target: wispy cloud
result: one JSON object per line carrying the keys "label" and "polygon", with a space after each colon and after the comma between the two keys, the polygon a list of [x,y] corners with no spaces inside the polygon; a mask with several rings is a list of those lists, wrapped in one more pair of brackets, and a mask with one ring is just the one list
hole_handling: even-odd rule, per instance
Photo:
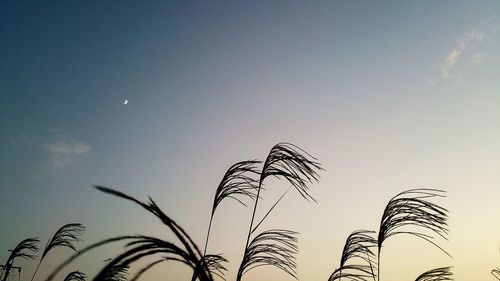
{"label": "wispy cloud", "polygon": [[480,64],[486,61],[486,55],[482,53],[476,53],[474,54],[473,54],[470,62],[474,64]]}
{"label": "wispy cloud", "polygon": [[477,30],[473,30],[468,32],[461,36],[461,38],[457,42],[457,46],[449,54],[446,58],[441,71],[441,77],[445,79],[453,78],[451,73],[453,69],[466,51],[474,48],[483,41],[485,37],[484,34]]}
{"label": "wispy cloud", "polygon": [[49,159],[52,165],[58,168],[63,168],[69,165],[74,162],[77,157],[83,156],[88,154],[91,149],[90,145],[77,141],[61,140],[47,143],[46,142],[43,146],[49,154]]}
{"label": "wispy cloud", "polygon": [[464,66],[459,62],[464,61],[470,64],[479,64],[488,62],[488,60],[494,59],[495,55],[482,53],[482,50],[487,41],[491,42],[491,39],[495,37],[500,30],[500,14],[494,14],[479,22],[475,28],[463,34],[457,41],[454,48],[450,51],[444,60],[440,75],[442,80],[448,80],[452,82],[460,82],[462,79],[462,74],[460,66]]}

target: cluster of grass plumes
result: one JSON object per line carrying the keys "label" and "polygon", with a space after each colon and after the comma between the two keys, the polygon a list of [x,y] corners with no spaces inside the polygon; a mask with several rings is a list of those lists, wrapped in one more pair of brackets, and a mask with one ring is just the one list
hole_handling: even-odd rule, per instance
{"label": "cluster of grass plumes", "polygon": [[[255,200],[257,196],[257,191],[258,181],[254,178],[259,174],[258,169],[258,165],[262,162],[255,160],[248,160],[246,161],[242,161],[234,164],[227,170],[218,186],[216,190],[211,214],[206,237],[203,255],[204,257],[206,255],[212,222],[217,208],[224,199],[232,199],[247,207],[245,200]],[[203,257],[201,261],[202,262],[207,261]],[[216,272],[220,272],[217,269]],[[219,266],[218,268],[223,269]]]}
{"label": "cluster of grass plumes", "polygon": [[81,250],[64,262],[50,274],[46,281],[51,281],[62,269],[81,255],[91,250],[107,244],[118,242],[125,242],[125,248],[123,252],[111,260],[98,274],[95,279],[100,281],[105,279],[109,272],[116,267],[129,268],[148,258],[160,256],[138,269],[136,274],[128,279],[136,280],[143,274],[153,267],[165,261],[173,261],[180,262],[190,267],[193,271],[192,280],[212,281],[214,276],[224,279],[225,264],[227,261],[222,254],[207,254],[207,250],[213,218],[217,208],[225,199],[232,199],[244,206],[253,201],[254,205],[242,261],[236,278],[240,281],[243,274],[254,268],[266,265],[273,266],[295,277],[295,269],[296,265],[295,256],[298,252],[296,232],[283,229],[277,229],[269,230],[253,235],[258,227],[276,207],[286,193],[282,195],[258,223],[254,223],[256,210],[265,179],[269,177],[274,177],[287,180],[296,191],[305,199],[315,201],[309,191],[309,184],[318,181],[321,167],[314,157],[298,147],[288,143],[279,143],[272,148],[265,161],[251,160],[239,162],[231,166],[224,175],[216,190],[212,207],[203,253],[187,232],[165,213],[159,207],[151,198],[145,203],[116,190],[101,186],[94,186],[100,191],[135,203],[158,218],[174,235],[180,244],[175,243],[157,238],[141,235],[127,235],[110,238],[93,244]]}
{"label": "cluster of grass plumes", "polygon": [[31,281],[33,281],[38,270],[43,260],[50,251],[56,248],[61,247],[66,247],[76,251],[74,244],[74,242],[81,241],[81,237],[84,232],[86,227],[84,225],[77,223],[71,223],[65,225],[58,229],[51,239],[48,241],[44,250],[37,266],[32,276]]}
{"label": "cluster of grass plumes", "polygon": [[[236,202],[245,207],[252,206],[250,220],[241,262],[236,273],[236,281],[241,281],[244,275],[251,270],[265,266],[273,267],[297,279],[298,232],[286,229],[276,228],[265,230],[259,229],[289,192],[297,192],[299,196],[309,202],[317,202],[310,191],[310,185],[319,181],[319,172],[323,170],[321,164],[307,152],[290,143],[279,143],[272,147],[264,161],[248,160],[235,163],[225,173],[215,191],[203,249],[192,239],[188,232],[162,210],[152,198],[144,202],[112,188],[101,186],[94,187],[101,192],[132,202],[157,218],[175,237],[174,242],[156,237],[138,234],[112,237],[92,244],[78,251],[62,263],[47,277],[46,281],[52,281],[67,266],[80,256],[105,245],[119,243],[123,245],[123,250],[107,262],[92,280],[99,281],[136,281],[154,267],[165,262],[177,262],[189,267],[192,272],[191,281],[212,281],[216,278],[224,279],[228,261],[222,254],[209,253],[208,249],[212,224],[217,208],[228,199]],[[445,191],[434,189],[411,189],[402,192],[391,198],[383,211],[378,232],[367,230],[356,230],[347,237],[340,259],[339,267],[334,270],[327,281],[347,280],[354,281],[380,281],[381,250],[385,241],[391,237],[404,235],[424,240],[449,256],[437,239],[446,239],[448,232],[448,211],[433,201],[445,196]],[[85,227],[80,224],[69,224],[60,228],[48,242],[43,252],[32,279],[45,256],[53,249],[59,247],[67,247],[76,251],[73,243],[79,241]],[[259,218],[255,217],[264,191],[270,190],[269,185],[264,189],[266,180],[270,177],[285,181],[291,186],[273,202],[270,208],[259,213],[264,214]],[[11,254],[6,265],[11,267],[16,258],[34,259],[39,239],[31,238],[21,242]],[[417,277],[416,281],[448,281],[453,279],[450,267],[442,267],[425,272]],[[77,270],[68,274],[63,281],[84,281],[87,276]],[[497,268],[491,272],[499,280],[500,272]],[[6,281],[3,275],[1,281]]]}
{"label": "cluster of grass plumes", "polygon": [[[257,192],[247,235],[246,243],[243,258],[237,273],[236,280],[240,281],[245,273],[256,266],[248,267],[249,261],[255,261],[254,251],[252,248],[256,244],[252,241],[260,241],[259,237],[266,236],[266,231],[257,234],[251,241],[252,236],[258,228],[276,206],[286,193],[286,191],[267,212],[259,222],[255,224],[255,216],[261,192],[263,188],[265,179],[269,177],[287,180],[297,192],[305,199],[315,201],[309,190],[309,184],[319,181],[319,176],[318,172],[322,170],[320,163],[316,161],[317,159],[302,149],[290,143],[277,143],[270,151],[263,165],[260,175],[257,188]],[[257,265],[272,265],[282,270],[295,277],[295,270],[296,264],[294,258],[295,251],[288,247],[286,252],[280,251],[281,255],[273,255],[274,260],[269,258],[263,260]],[[295,236],[293,241],[296,241]]]}
{"label": "cluster of grass plumes", "polygon": [[[437,235],[445,240],[448,233],[447,223],[448,217],[448,210],[430,200],[446,196],[444,191],[435,189],[411,189],[402,192],[390,199],[383,212],[377,237],[372,237],[373,231],[355,231],[347,239],[341,259],[340,267],[334,271],[330,277],[329,281],[345,279],[356,281],[371,280],[380,281],[381,252],[384,241],[391,237],[398,235],[408,235],[424,240],[451,257],[435,240]],[[421,280],[452,280],[442,278],[452,278],[448,267],[428,271],[420,276]],[[347,260],[357,259],[356,263],[347,263]],[[375,247],[377,255],[373,255]]]}
{"label": "cluster of grass plumes", "polygon": [[358,230],[350,234],[346,240],[342,253],[339,267],[330,276],[329,281],[345,279],[349,280],[360,281],[372,278],[375,280],[375,272],[376,268],[375,255],[372,249],[377,247],[377,240],[371,235],[376,232],[365,230]]}
{"label": "cluster of grass plumes", "polygon": [[433,233],[445,239],[448,232],[447,224],[448,214],[448,210],[430,201],[429,199],[444,197],[444,191],[435,189],[411,189],[400,193],[395,196],[390,200],[385,209],[382,216],[378,234],[378,268],[378,280],[380,280],[380,258],[382,246],[384,241],[392,236],[404,234],[414,236],[424,240],[428,242],[442,251],[447,255],[451,257],[447,251],[446,251],[434,241],[435,237],[431,235]]}
{"label": "cluster of grass plumes", "polygon": [[298,252],[298,248],[297,244],[298,240],[296,236],[298,233],[293,231],[278,229],[272,229],[261,233],[254,238],[247,249],[241,267],[244,273],[254,268],[269,265],[274,266],[280,269],[296,278],[296,263],[295,256]]}
{"label": "cluster of grass plumes", "polygon": [[1,280],[6,281],[12,269],[14,262],[18,259],[28,259],[33,260],[36,256],[35,254],[38,250],[38,243],[41,241],[35,237],[33,238],[28,238],[21,241],[11,252],[4,266],[4,271]]}
{"label": "cluster of grass plumes", "polygon": [[[78,223],[71,223],[65,225],[58,229],[50,240],[46,244],[36,268],[30,280],[34,279],[43,260],[53,249],[60,247],[66,247],[72,249],[73,251],[77,251],[74,243],[80,241],[84,231],[85,231],[85,226]],[[16,259],[20,258],[34,260],[39,249],[38,245],[40,241],[38,238],[29,238],[20,242],[12,251],[4,267],[4,271],[0,281],[6,281]],[[81,280],[85,279],[85,275],[79,271],[75,271],[68,274],[66,278],[70,278],[70,280]]]}

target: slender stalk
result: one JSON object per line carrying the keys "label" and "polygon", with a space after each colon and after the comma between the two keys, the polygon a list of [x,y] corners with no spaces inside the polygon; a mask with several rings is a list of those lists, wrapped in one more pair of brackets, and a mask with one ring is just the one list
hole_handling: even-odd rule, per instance
{"label": "slender stalk", "polygon": [[209,223],[208,228],[204,249],[203,256],[207,255],[206,254],[209,238],[210,233],[211,229],[212,222],[214,215],[214,213],[212,212]]}
{"label": "slender stalk", "polygon": [[[212,212],[209,223],[207,232],[206,239],[204,247],[203,255],[200,261],[200,262],[204,262],[204,258],[206,255],[207,248],[210,234],[211,228],[212,223],[214,215],[214,212]],[[194,281],[196,280],[198,276],[198,272],[195,270],[193,273],[191,280]]]}
{"label": "slender stalk", "polygon": [[377,281],[380,281],[380,266],[381,262],[380,257],[380,248],[378,249],[377,264]]}
{"label": "slender stalk", "polygon": [[35,270],[31,279],[31,281],[33,281],[34,278],[40,266],[42,261],[43,261],[43,257],[42,260],[41,258]]}
{"label": "slender stalk", "polygon": [[[253,210],[251,219],[249,229],[247,236],[245,247],[245,251],[244,256],[246,255],[246,252],[248,248],[251,234],[252,233],[253,225],[254,220],[258,203],[259,198],[262,184],[264,178],[263,177],[263,173],[262,171],[261,176],[259,181],[259,185],[258,187]],[[241,263],[238,272],[237,277],[237,281],[241,281],[241,278],[243,274],[243,263]],[[264,166],[263,170],[263,172],[265,168]]]}
{"label": "slender stalk", "polygon": [[[33,281],[34,278],[44,258],[46,253],[45,250],[41,257],[37,266],[32,276],[31,281]],[[50,240],[49,240],[46,245],[47,246],[45,248],[46,250],[50,243]]]}

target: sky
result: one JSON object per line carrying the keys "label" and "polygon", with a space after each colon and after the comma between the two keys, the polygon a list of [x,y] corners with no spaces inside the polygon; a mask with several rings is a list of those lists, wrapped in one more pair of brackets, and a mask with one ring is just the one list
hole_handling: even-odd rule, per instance
{"label": "sky", "polygon": [[[110,186],[145,201],[150,195],[167,214],[183,226],[200,246],[204,241],[215,190],[227,168],[235,162],[250,159],[264,160],[273,144],[284,141],[294,143],[318,158],[324,169],[319,183],[310,186],[317,203],[306,202],[295,192],[288,193],[262,227],[266,228],[288,228],[300,232],[297,275],[299,280],[326,280],[338,265],[345,238],[356,229],[377,230],[383,209],[393,195],[410,188],[439,188],[447,191],[447,197],[435,201],[450,210],[449,241],[438,240],[452,258],[418,239],[400,235],[384,243],[381,270],[383,280],[413,280],[425,270],[452,265],[456,280],[494,281],[489,271],[500,266],[500,16],[500,1],[218,1],[49,1],[1,1],[0,8],[0,263],[4,264],[11,249],[24,238],[38,236],[42,246],[60,226],[74,221],[88,226],[80,247],[115,235],[140,233],[173,239],[164,226],[139,207],[95,190],[92,185]],[[208,251],[223,254],[229,259],[227,280],[234,280],[243,251],[251,210],[226,200],[216,212]],[[122,250],[112,246],[86,254],[68,267],[66,273],[77,268],[92,277],[105,260]],[[167,262],[146,274],[142,280],[189,280],[191,272],[185,266]],[[57,249],[44,260],[35,280],[42,280],[57,264],[72,254],[69,249]],[[276,180],[269,180],[257,216],[261,216],[287,186]],[[244,276],[244,280],[294,280],[275,268],[261,267]],[[23,269],[23,281],[32,276],[36,262],[16,261]]]}

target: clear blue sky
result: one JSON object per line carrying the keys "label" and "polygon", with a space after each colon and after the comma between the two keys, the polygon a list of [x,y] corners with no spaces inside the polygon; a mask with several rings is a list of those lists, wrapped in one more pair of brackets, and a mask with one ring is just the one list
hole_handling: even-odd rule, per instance
{"label": "clear blue sky", "polygon": [[[349,232],[360,228],[377,229],[380,215],[388,199],[404,189],[418,187],[443,188],[450,194],[442,203],[451,210],[451,237],[446,246],[455,257],[450,260],[415,240],[402,238],[387,245],[384,273],[388,280],[410,279],[432,266],[453,265],[458,279],[491,280],[489,271],[500,264],[500,204],[500,27],[500,1],[232,1],[213,3],[206,1],[51,1],[1,1],[0,12],[0,264],[6,260],[9,250],[25,237],[40,236],[43,244],[61,224],[80,221],[89,227],[82,245],[117,234],[142,233],[161,235],[166,231],[153,219],[133,205],[102,194],[91,188],[92,184],[108,185],[143,199],[150,195],[202,245],[208,221],[213,193],[225,170],[234,162],[252,158],[263,159],[272,145],[280,141],[291,141],[317,156],[327,170],[313,190],[319,204],[306,204],[295,194],[286,197],[287,201],[269,222],[269,227],[289,227],[301,232],[298,275],[300,280],[326,280],[337,264],[344,241]],[[232,280],[241,257],[249,211],[231,203],[225,203],[215,221],[212,252],[225,252],[231,262],[227,280]],[[102,251],[73,266],[92,274],[111,252]],[[244,280],[291,279],[275,269],[263,268],[247,275]],[[178,281],[189,278],[189,271],[171,264],[146,276],[146,280],[179,269]],[[41,268],[39,279],[70,252],[61,250]],[[29,277],[34,263],[21,262]],[[270,203],[279,193],[269,192]]]}

